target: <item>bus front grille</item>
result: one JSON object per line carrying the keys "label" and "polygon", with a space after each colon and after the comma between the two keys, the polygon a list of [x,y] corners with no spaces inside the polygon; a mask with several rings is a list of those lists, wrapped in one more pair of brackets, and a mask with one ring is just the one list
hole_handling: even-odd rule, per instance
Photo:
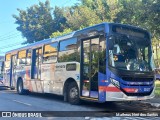
{"label": "bus front grille", "polygon": [[149,92],[139,93],[128,93],[123,90],[122,91],[128,96],[148,96],[152,93],[153,89]]}
{"label": "bus front grille", "polygon": [[136,78],[130,77],[122,77],[123,80],[126,81],[139,82],[151,82],[155,79],[153,78],[138,78],[134,77]]}

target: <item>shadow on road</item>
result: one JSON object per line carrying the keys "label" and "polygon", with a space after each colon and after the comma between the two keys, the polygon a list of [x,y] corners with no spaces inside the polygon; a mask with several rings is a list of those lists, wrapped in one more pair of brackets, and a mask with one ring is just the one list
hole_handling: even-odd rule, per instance
{"label": "shadow on road", "polygon": [[[74,106],[79,106],[92,108],[94,108],[92,109],[97,108],[105,110],[110,110],[111,112],[114,107],[114,109],[118,109],[119,105],[118,107],[116,102],[110,102],[100,103],[88,101],[82,101],[80,105],[76,105]],[[51,100],[52,101],[56,101],[60,103],[65,103],[69,104],[71,103],[65,102],[63,100],[63,96],[61,96],[53,94],[45,93],[46,94],[36,93],[30,93],[29,96],[32,97],[43,99]]]}
{"label": "shadow on road", "polygon": [[[88,101],[82,101],[82,104],[80,105],[76,105],[74,106],[79,106],[87,108],[92,108],[96,110],[98,109],[102,111],[106,111],[115,112],[119,111],[124,112],[131,112],[144,111],[148,111],[153,110],[158,111],[154,108],[152,108],[152,107],[145,104],[143,104],[137,101],[133,102],[110,102],[100,103]],[[53,101],[64,104],[69,104],[68,102],[64,102],[63,100],[63,96],[56,95],[47,93],[44,94],[40,93],[31,93],[28,95],[23,95],[29,97],[42,99],[46,100]],[[16,90],[14,90],[12,91],[7,88],[3,87],[0,87],[0,91],[2,90],[6,90],[8,93],[17,94]]]}
{"label": "shadow on road", "polygon": [[6,87],[0,86],[0,91],[4,90],[8,90],[8,88]]}
{"label": "shadow on road", "polygon": [[[98,108],[102,110],[102,111],[117,112],[117,111],[120,112],[120,111],[123,112],[136,112],[140,111],[138,112],[145,111],[155,111],[153,110],[157,111],[158,110],[159,112],[159,109],[155,109],[155,108],[149,105],[143,104],[138,101],[126,102],[127,101],[117,102],[119,101],[115,102],[110,102],[100,103],[88,101],[81,101],[83,102],[79,105],[78,106],[86,107],[91,108]],[[30,95],[33,97],[38,97],[40,98],[47,99],[60,102],[63,103],[64,103],[63,98],[64,97],[52,94],[45,94],[31,93]]]}

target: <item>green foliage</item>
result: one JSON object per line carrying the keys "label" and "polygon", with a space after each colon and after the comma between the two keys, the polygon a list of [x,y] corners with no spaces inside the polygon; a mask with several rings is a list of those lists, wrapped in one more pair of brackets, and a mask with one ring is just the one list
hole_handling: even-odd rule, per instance
{"label": "green foliage", "polygon": [[86,6],[76,6],[78,7],[68,9],[65,15],[66,19],[67,19],[67,23],[68,23],[70,28],[74,30],[79,30],[77,29],[83,28],[89,26],[93,26],[91,25],[97,24],[101,22],[102,22],[96,14],[96,13]]}
{"label": "green foliage", "polygon": [[70,28],[72,28],[74,30],[82,29],[82,28],[90,26],[103,22],[113,22],[113,21],[116,17],[117,13],[121,10],[121,6],[118,4],[117,0],[81,0],[81,4],[77,6],[72,7],[67,9],[65,16],[67,20],[67,22]]}
{"label": "green foliage", "polygon": [[117,17],[114,21],[116,22],[120,22],[121,23],[134,25],[142,27],[150,31],[152,34],[154,38],[154,42],[158,40],[160,36],[160,17],[160,4],[159,0],[119,0],[119,3],[121,7],[122,8],[120,12],[118,12]]}
{"label": "green foliage", "polygon": [[58,32],[51,33],[53,34],[49,37],[51,38],[58,37],[56,36],[61,36],[65,34],[67,34],[73,31],[69,28],[68,29],[64,29],[64,31],[62,32],[56,31]]}
{"label": "green foliage", "polygon": [[155,83],[156,85],[155,94],[158,98],[160,95],[160,81],[156,81]]}
{"label": "green foliage", "polygon": [[59,63],[60,62],[63,62],[76,61],[80,62],[80,53],[76,51],[73,53],[69,54],[65,54],[58,58]]}
{"label": "green foliage", "polygon": [[[152,35],[152,44],[155,49],[156,44],[157,45],[160,45],[159,41],[160,39],[160,1],[158,0],[118,0],[120,5],[122,9],[118,12],[117,17],[114,21],[114,22],[118,22],[121,23],[134,25],[147,29]],[[157,57],[159,56],[156,48],[155,52],[155,56]],[[156,66],[158,66],[159,62],[156,62]],[[158,61],[160,61],[159,59]]]}
{"label": "green foliage", "polygon": [[44,3],[40,2],[39,3],[38,5],[34,5],[30,7],[26,10],[16,9],[19,11],[19,15],[13,15],[13,16],[16,20],[16,22],[15,23],[19,25],[17,28],[17,30],[21,32],[23,37],[26,37],[27,40],[26,43],[31,43],[48,38],[51,34],[53,31],[53,21],[51,13],[52,8],[50,6],[49,0],[48,0]]}
{"label": "green foliage", "polygon": [[54,19],[54,25],[53,23],[54,27],[54,32],[60,32],[64,33],[62,32],[66,33],[70,31],[70,28],[68,27],[67,20],[64,15],[65,14],[65,10],[68,8],[62,8],[64,7],[61,8],[56,6],[54,9],[53,13]]}

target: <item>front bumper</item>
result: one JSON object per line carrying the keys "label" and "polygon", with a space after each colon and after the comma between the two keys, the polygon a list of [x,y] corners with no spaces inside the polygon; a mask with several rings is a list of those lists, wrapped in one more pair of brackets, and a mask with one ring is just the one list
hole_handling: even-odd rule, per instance
{"label": "front bumper", "polygon": [[131,101],[144,100],[151,99],[155,97],[154,90],[153,90],[151,94],[147,96],[128,96],[122,92],[106,92],[106,101]]}

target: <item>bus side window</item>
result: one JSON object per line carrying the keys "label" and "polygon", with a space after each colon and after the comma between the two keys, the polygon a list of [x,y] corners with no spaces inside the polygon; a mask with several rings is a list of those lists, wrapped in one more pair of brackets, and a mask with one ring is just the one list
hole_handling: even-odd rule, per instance
{"label": "bus side window", "polygon": [[106,74],[106,41],[104,36],[100,36],[100,40],[99,49],[99,71],[102,73]]}
{"label": "bus side window", "polygon": [[76,38],[72,38],[67,40],[61,41],[60,40],[60,44],[58,60],[60,62],[64,62],[77,61],[77,59],[76,61],[78,53],[77,50],[77,39]]}
{"label": "bus side window", "polygon": [[9,68],[10,67],[11,55],[12,54],[7,54],[5,58],[5,67]]}
{"label": "bus side window", "polygon": [[58,46],[58,42],[54,43],[52,43],[44,46],[43,60],[43,63],[50,63],[57,62],[57,56]]}
{"label": "bus side window", "polygon": [[31,65],[31,50],[27,50],[27,51],[26,64],[27,65]]}
{"label": "bus side window", "polygon": [[26,50],[21,50],[23,51],[19,51],[18,54],[18,65],[25,65],[26,63]]}

